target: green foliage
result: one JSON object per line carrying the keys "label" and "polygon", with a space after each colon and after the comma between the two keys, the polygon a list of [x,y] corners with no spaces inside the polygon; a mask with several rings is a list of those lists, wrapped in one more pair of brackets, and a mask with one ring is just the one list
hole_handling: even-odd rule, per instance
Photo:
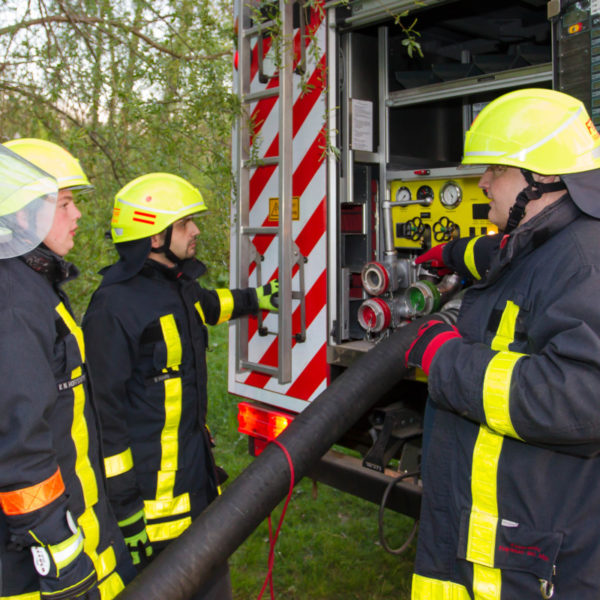
{"label": "green foliage", "polygon": [[210,210],[203,218],[200,257],[208,263],[214,279],[224,279],[228,254],[228,215],[231,189],[230,144],[232,120],[238,108],[230,89],[231,77],[232,25],[230,0],[39,0],[26,3],[14,0],[0,2],[0,39],[3,52],[0,61],[0,142],[17,137],[39,137],[53,141],[69,149],[81,162],[95,188],[94,194],[81,200],[82,214],[75,251],[68,256],[82,268],[84,277],[68,287],[79,315],[98,281],[97,270],[117,257],[103,233],[109,228],[114,193],[133,178],[151,171],[173,172],[191,181],[202,190]]}

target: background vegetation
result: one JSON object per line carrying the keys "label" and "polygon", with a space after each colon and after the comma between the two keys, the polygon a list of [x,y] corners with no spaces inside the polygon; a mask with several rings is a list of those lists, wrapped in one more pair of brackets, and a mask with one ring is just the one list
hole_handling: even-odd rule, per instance
{"label": "background vegetation", "polygon": [[[209,264],[209,279],[204,285],[227,285],[229,206],[231,193],[230,144],[232,119],[237,105],[230,92],[232,41],[231,0],[0,0],[0,143],[16,137],[42,137],[64,146],[79,158],[96,191],[79,202],[83,213],[75,249],[69,256],[82,270],[82,276],[67,288],[77,314],[81,316],[98,281],[97,270],[116,259],[111,243],[105,240],[115,192],[132,178],[151,171],[175,172],[201,188],[211,212],[204,215],[199,255]],[[305,480],[296,486],[277,547],[274,580],[277,597],[289,600],[376,600],[408,598],[413,552],[399,558],[385,553],[378,543],[376,506]],[[230,482],[250,461],[245,437],[237,433],[236,400],[226,392],[227,330],[223,325],[211,332],[210,377],[210,425],[217,438],[217,460],[230,472]],[[265,522],[230,559],[235,600],[256,599],[265,577],[268,548],[268,530]],[[412,522],[390,512],[386,517],[386,530],[393,547],[404,541]]]}

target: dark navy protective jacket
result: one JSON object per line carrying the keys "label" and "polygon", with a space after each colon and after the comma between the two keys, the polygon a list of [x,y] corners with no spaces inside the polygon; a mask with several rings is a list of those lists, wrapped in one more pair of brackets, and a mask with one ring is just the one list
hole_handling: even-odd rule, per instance
{"label": "dark navy protective jacket", "polygon": [[[74,272],[72,266],[47,251],[41,255],[36,249],[28,257],[29,265],[19,258],[0,260],[0,289],[2,293],[0,312],[0,379],[3,383],[0,398],[0,597],[5,598],[39,599],[39,585],[30,550],[33,535],[43,544],[56,544],[72,536],[65,517],[68,509],[85,535],[84,551],[90,556],[98,574],[100,597],[105,600],[115,597],[136,574],[106,495],[96,415],[90,394],[82,332],[75,322],[66,297],[58,285]],[[41,270],[37,273],[29,264]]]}
{"label": "dark navy protective jacket", "polygon": [[83,321],[83,326],[101,418],[110,498],[119,521],[144,507],[150,541],[158,547],[181,534],[191,522],[217,495],[218,483],[211,451],[211,441],[206,425],[207,397],[207,368],[205,355],[208,343],[206,323],[212,325],[259,311],[255,290],[206,290],[195,281],[205,270],[205,265],[194,259],[183,262],[182,270],[167,268],[149,259],[140,273],[127,280],[100,287],[93,296]]}
{"label": "dark navy protective jacket", "polygon": [[416,600],[466,599],[507,600],[542,598],[542,592],[559,600],[597,600],[600,596],[600,221],[586,216],[566,196],[515,231],[492,256],[488,274],[466,292],[457,325],[462,337],[449,341],[435,355],[429,375],[429,392],[434,413],[423,474],[423,499],[412,598]]}

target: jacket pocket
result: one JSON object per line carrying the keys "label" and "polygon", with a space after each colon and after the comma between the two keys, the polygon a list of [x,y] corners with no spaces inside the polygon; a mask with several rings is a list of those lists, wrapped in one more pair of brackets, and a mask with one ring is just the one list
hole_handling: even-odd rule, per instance
{"label": "jacket pocket", "polygon": [[[461,513],[459,544],[457,556],[470,562],[502,570],[513,570],[529,573],[546,582],[551,582],[559,551],[564,537],[562,533],[536,530],[527,525],[510,520],[480,513],[475,514],[465,510]],[[479,524],[475,528],[474,521]],[[480,526],[485,522],[485,527]]]}

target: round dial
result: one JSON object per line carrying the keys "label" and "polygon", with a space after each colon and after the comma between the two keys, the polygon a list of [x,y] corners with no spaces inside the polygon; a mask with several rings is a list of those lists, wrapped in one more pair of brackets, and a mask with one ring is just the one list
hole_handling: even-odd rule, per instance
{"label": "round dial", "polygon": [[429,206],[433,202],[434,196],[434,191],[430,186],[426,185],[422,185],[417,191],[417,195],[416,196],[422,206]]}
{"label": "round dial", "polygon": [[412,197],[409,188],[404,185],[397,190],[396,195],[396,202],[402,204],[410,202]]}
{"label": "round dial", "polygon": [[440,200],[443,206],[450,208],[454,208],[459,205],[462,199],[462,190],[455,182],[449,181],[444,184],[440,191]]}

